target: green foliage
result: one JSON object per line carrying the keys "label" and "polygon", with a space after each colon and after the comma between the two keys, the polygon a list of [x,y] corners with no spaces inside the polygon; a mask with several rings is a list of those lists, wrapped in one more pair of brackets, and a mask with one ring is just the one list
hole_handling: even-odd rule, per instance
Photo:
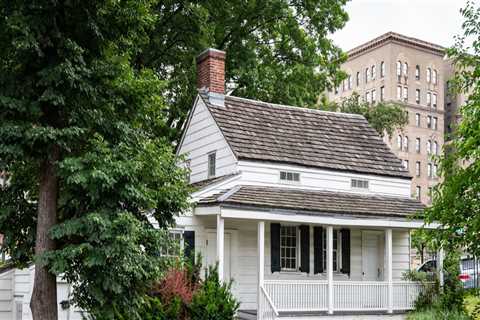
{"label": "green foliage", "polygon": [[[466,104],[458,111],[462,121],[455,129],[446,154],[440,160],[440,171],[443,178],[433,193],[433,204],[431,208],[427,209],[425,214],[426,222],[439,221],[443,226],[434,234],[437,241],[451,244],[455,247],[464,249],[471,254],[480,255],[480,241],[478,241],[478,235],[480,231],[480,172],[480,35],[480,23],[479,25],[480,7],[468,1],[466,7],[460,11],[464,16],[463,35],[457,38],[456,46],[448,50],[448,54],[455,62],[456,74],[452,86],[455,94],[463,94],[468,98]],[[464,43],[471,40],[472,46],[468,47]]]}
{"label": "green foliage", "polygon": [[426,309],[428,310],[416,311],[411,313],[407,315],[407,320],[470,320],[470,318],[464,313],[460,311],[452,311],[445,309]]}
{"label": "green foliage", "polygon": [[[165,235],[152,227],[146,215],[154,216],[162,229],[172,223],[175,215],[187,209],[189,191],[184,180],[184,172],[177,168],[172,145],[164,133],[169,129],[168,109],[163,95],[168,86],[156,71],[137,60],[143,48],[148,45],[159,21],[157,1],[34,1],[0,1],[0,167],[0,172],[7,171],[11,177],[9,185],[0,192],[0,230],[6,235],[3,250],[10,254],[15,265],[24,266],[35,258],[41,259],[53,273],[62,275],[73,284],[73,302],[100,319],[111,319],[120,311],[131,319],[140,318],[136,311],[143,302],[144,294],[161,274],[164,263],[158,254]],[[40,164],[49,158],[53,148],[60,148],[60,158],[56,165],[59,190],[56,224],[50,233],[58,248],[40,257],[33,257],[37,218]]]}
{"label": "green foliage", "polygon": [[234,316],[239,306],[238,302],[234,298],[230,291],[231,287],[231,283],[220,283],[218,275],[217,268],[210,267],[208,273],[204,282],[200,288],[195,294],[189,309],[190,309],[191,320],[210,320],[233,319]]}
{"label": "green foliage", "polygon": [[343,8],[348,0],[294,1],[279,0],[267,1],[220,1],[216,0],[200,1],[179,1],[168,0],[160,1],[156,7],[158,18],[151,41],[142,48],[137,61],[154,68],[162,78],[168,81],[162,93],[171,107],[168,112],[168,123],[173,128],[167,132],[173,140],[177,139],[196,92],[196,74],[194,58],[208,46],[227,51],[226,70],[226,79],[229,92],[237,96],[304,107],[314,107],[319,94],[327,88],[332,88],[344,78],[344,74],[339,72],[340,66],[346,57],[328,36],[345,25],[347,15]]}
{"label": "green foliage", "polygon": [[402,106],[391,102],[380,102],[373,104],[368,103],[361,99],[358,93],[354,92],[351,96],[343,99],[340,103],[328,102],[323,98],[320,102],[320,108],[324,110],[363,115],[374,129],[382,136],[386,133],[391,136],[396,129],[403,129],[408,122],[408,114]]}
{"label": "green foliage", "polygon": [[464,303],[463,303],[466,314],[472,319],[475,320],[480,320],[480,298],[477,293],[469,293],[471,294],[466,295],[464,299]]}

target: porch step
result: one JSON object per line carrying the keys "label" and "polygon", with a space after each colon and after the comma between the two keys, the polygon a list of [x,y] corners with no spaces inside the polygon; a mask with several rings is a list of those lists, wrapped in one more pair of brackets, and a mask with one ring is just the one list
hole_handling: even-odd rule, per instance
{"label": "porch step", "polygon": [[257,318],[257,314],[256,310],[239,310],[237,313],[237,320],[256,320]]}

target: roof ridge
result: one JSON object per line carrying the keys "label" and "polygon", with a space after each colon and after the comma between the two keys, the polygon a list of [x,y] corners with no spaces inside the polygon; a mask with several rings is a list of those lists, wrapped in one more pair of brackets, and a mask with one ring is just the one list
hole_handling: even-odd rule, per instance
{"label": "roof ridge", "polygon": [[333,111],[329,111],[318,109],[288,105],[273,103],[252,99],[242,97],[232,96],[226,96],[226,98],[235,100],[242,100],[250,102],[255,102],[255,103],[273,107],[278,107],[305,111],[310,112],[330,114],[338,115],[344,117],[348,117],[365,119],[366,118],[362,115],[350,113],[337,112]]}

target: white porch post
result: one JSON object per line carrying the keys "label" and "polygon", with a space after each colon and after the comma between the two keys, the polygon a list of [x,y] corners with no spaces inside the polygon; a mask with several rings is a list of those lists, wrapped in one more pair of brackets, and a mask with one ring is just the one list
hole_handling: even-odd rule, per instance
{"label": "white porch post", "polygon": [[217,215],[217,254],[216,254],[218,265],[218,270],[219,280],[223,282],[224,272],[224,219],[219,215]]}
{"label": "white porch post", "polygon": [[263,285],[264,281],[264,251],[265,229],[265,225],[264,221],[258,221],[257,234],[258,256],[258,276],[257,299],[257,315],[258,313],[257,319],[261,319],[260,313],[261,295],[262,294],[261,289]]}
{"label": "white porch post", "polygon": [[329,314],[333,314],[334,307],[333,288],[333,226],[328,226],[327,229],[327,270],[328,292],[328,312]]}
{"label": "white porch post", "polygon": [[385,229],[385,247],[386,253],[385,258],[386,265],[385,267],[387,275],[386,279],[388,284],[387,288],[387,303],[388,301],[387,312],[389,313],[393,313],[393,279],[392,264],[393,260],[392,249],[392,229]]}
{"label": "white porch post", "polygon": [[444,285],[444,265],[443,267],[444,259],[444,253],[443,248],[440,248],[437,253],[438,267],[438,272],[440,288],[443,289]]}

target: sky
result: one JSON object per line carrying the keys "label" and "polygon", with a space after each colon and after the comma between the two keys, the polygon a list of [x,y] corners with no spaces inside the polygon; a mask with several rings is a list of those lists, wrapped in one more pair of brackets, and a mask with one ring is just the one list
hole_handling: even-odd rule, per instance
{"label": "sky", "polygon": [[[349,15],[349,19],[344,28],[334,33],[332,37],[336,44],[345,51],[349,50],[386,32],[392,31],[447,47],[454,44],[454,36],[461,33],[462,16],[459,11],[464,5],[467,0],[349,0],[346,9]],[[476,0],[477,4],[480,0]]]}

